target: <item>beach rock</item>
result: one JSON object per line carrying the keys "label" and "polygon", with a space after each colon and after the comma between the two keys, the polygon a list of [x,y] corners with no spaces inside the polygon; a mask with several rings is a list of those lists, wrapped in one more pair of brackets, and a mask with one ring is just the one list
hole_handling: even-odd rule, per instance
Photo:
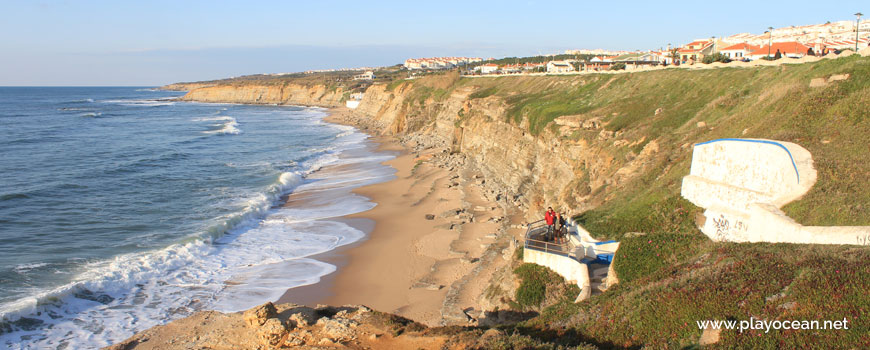
{"label": "beach rock", "polygon": [[277,316],[277,311],[275,307],[271,302],[267,302],[267,303],[255,308],[245,311],[243,315],[243,319],[248,325],[252,327],[256,327],[264,325],[268,320]]}
{"label": "beach rock", "polygon": [[305,308],[299,312],[295,312],[290,315],[289,320],[291,322],[298,327],[305,327],[310,325],[316,321],[316,314],[314,310],[309,308]]}
{"label": "beach rock", "polygon": [[327,337],[332,341],[336,343],[350,341],[355,337],[352,328],[358,327],[359,323],[353,320],[344,318],[340,318],[330,319],[325,317],[318,320],[317,325],[322,325],[321,334]]}
{"label": "beach rock", "polygon": [[426,220],[433,220],[435,219],[435,215],[433,214],[426,214],[425,216]]}
{"label": "beach rock", "polygon": [[270,318],[261,326],[257,328],[257,335],[259,339],[263,344],[267,344],[271,346],[275,346],[282,342],[282,341],[288,332],[286,325],[277,318]]}
{"label": "beach rock", "polygon": [[441,218],[444,218],[453,217],[463,212],[464,210],[460,208],[454,208],[456,209],[451,209],[443,212],[437,217]]}
{"label": "beach rock", "polygon": [[307,330],[302,331],[289,333],[284,343],[284,346],[289,347],[294,347],[303,345],[309,342],[309,340],[313,338],[312,332]]}

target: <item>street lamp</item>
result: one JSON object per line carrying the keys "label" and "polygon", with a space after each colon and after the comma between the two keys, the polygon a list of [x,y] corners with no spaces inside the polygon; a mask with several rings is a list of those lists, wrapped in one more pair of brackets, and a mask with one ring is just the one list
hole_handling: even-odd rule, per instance
{"label": "street lamp", "polygon": [[858,46],[860,27],[860,19],[863,14],[859,12],[855,14],[857,18],[856,21],[856,36],[855,51],[857,54],[858,50]]}
{"label": "street lamp", "polygon": [[772,58],[771,57],[772,38],[772,33],[773,27],[768,27],[769,40],[768,51],[768,59]]}

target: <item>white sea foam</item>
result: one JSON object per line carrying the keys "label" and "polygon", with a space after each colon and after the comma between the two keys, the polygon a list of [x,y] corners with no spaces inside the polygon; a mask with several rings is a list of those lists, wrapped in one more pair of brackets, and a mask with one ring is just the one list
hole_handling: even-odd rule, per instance
{"label": "white sea foam", "polygon": [[98,117],[102,115],[102,113],[100,112],[90,112],[88,113],[84,113],[79,116],[83,117]]}
{"label": "white sea foam", "polygon": [[50,265],[47,263],[32,263],[30,264],[20,264],[16,266],[13,268],[16,272],[21,273],[25,273],[37,268],[44,267]]}
{"label": "white sea foam", "polygon": [[[13,326],[13,332],[0,335],[0,346],[14,349],[73,348],[98,348],[126,338],[138,331],[205,309],[236,311],[277,299],[287,288],[315,283],[323,276],[334,271],[336,267],[309,257],[361,239],[365,233],[331,218],[370,209],[375,205],[364,197],[350,193],[350,189],[374,181],[386,179],[393,172],[378,164],[386,158],[377,156],[342,157],[340,152],[356,148],[366,135],[351,131],[332,147],[317,150],[316,155],[296,165],[303,170],[280,173],[268,189],[244,197],[244,210],[220,219],[222,224],[212,228],[209,234],[158,250],[121,255],[109,260],[87,263],[69,284],[0,306],[0,318]],[[289,191],[322,191],[302,207],[273,207]],[[358,171],[348,170],[323,175],[315,172],[328,164],[358,164]],[[201,119],[211,121],[236,122],[232,117]],[[27,271],[43,265],[18,265],[17,270]]]}
{"label": "white sea foam", "polygon": [[219,129],[213,130],[203,131],[203,133],[208,134],[240,134],[242,131],[238,128],[239,124],[235,118],[228,116],[222,116],[218,117],[208,117],[196,118],[192,121],[221,121],[224,123],[212,124],[212,126],[220,127]]}
{"label": "white sea foam", "polygon": [[175,104],[174,98],[163,98],[159,99],[133,99],[111,100],[105,100],[99,101],[103,103],[107,103],[120,104],[125,106],[142,107],[148,107],[169,106]]}

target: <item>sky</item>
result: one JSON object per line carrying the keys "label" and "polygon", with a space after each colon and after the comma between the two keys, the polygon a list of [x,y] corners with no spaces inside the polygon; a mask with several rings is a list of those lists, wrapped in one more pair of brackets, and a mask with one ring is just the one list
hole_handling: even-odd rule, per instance
{"label": "sky", "polygon": [[176,82],[205,80],[260,73],[296,72],[314,69],[394,65],[412,57],[452,56],[501,57],[559,53],[567,49],[596,48],[619,50],[654,49],[687,43],[694,39],[725,36],[743,32],[762,33],[766,28],[823,23],[827,21],[855,20],[854,12],[862,11],[870,14],[870,1],[678,1],[474,1],[371,1],[255,1],[202,1],[186,0],[164,1],[80,1],[0,0],[0,86],[157,86]]}

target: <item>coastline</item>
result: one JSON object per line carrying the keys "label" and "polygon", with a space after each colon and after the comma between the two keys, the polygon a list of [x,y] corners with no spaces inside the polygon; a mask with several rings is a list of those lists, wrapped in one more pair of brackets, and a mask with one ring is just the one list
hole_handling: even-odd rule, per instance
{"label": "coastline", "polygon": [[[375,309],[397,314],[431,326],[467,322],[463,309],[477,315],[482,308],[480,298],[499,264],[483,264],[484,255],[494,243],[490,259],[503,256],[508,240],[504,234],[507,227],[503,208],[483,197],[477,181],[467,181],[466,177],[479,177],[463,166],[449,165],[451,158],[444,148],[419,146],[413,142],[402,143],[389,137],[370,135],[375,152],[390,152],[397,156],[381,164],[389,165],[396,171],[394,179],[357,188],[351,192],[366,197],[377,205],[372,209],[338,219],[368,234],[361,240],[312,258],[335,265],[337,271],[324,277],[316,284],[289,289],[277,302],[310,305],[366,305]],[[350,110],[332,108],[324,121],[357,127],[350,119]]]}

